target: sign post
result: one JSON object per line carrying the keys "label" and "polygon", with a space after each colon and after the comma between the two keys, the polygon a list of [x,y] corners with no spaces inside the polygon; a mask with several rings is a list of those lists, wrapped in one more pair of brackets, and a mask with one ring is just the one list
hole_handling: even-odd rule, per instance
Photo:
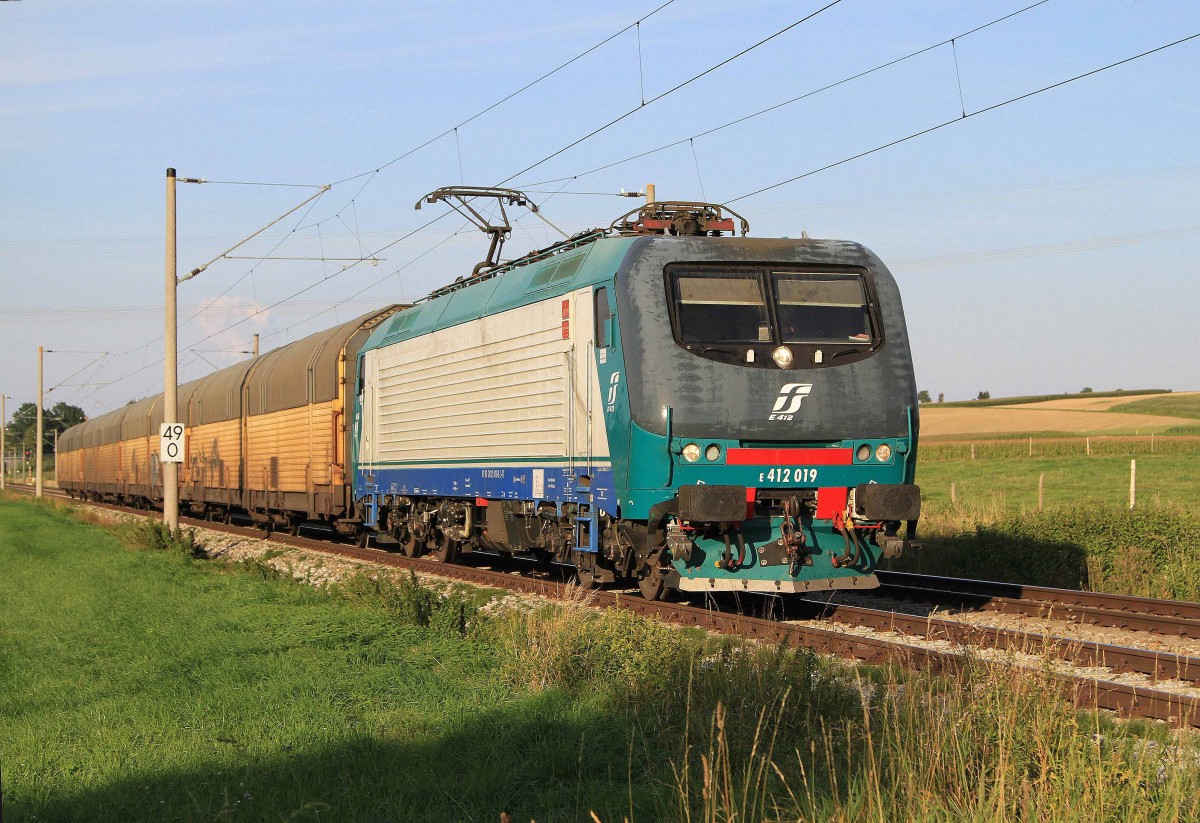
{"label": "sign post", "polygon": [[184,459],[184,448],[186,428],[182,423],[162,423],[160,427],[160,442],[159,457],[160,463],[181,464]]}

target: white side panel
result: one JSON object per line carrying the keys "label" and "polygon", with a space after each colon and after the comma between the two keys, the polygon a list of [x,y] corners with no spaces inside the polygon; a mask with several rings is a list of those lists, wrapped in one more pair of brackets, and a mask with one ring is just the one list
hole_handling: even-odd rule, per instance
{"label": "white side panel", "polygon": [[[529,458],[587,458],[589,439],[593,457],[607,457],[593,356],[590,288],[449,328],[367,353],[368,390],[375,389],[374,414],[364,416],[364,440],[371,437],[371,449],[362,449],[363,462],[495,460]],[[570,308],[568,339],[563,336],[563,302]]]}

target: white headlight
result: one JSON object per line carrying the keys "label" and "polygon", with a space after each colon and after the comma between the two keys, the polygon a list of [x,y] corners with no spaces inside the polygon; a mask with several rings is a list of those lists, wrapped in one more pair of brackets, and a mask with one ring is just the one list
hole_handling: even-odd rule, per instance
{"label": "white headlight", "polygon": [[886,444],[880,444],[876,447],[875,452],[876,459],[881,462],[886,462],[890,460],[892,456],[892,450],[890,446]]}
{"label": "white headlight", "polygon": [[772,353],[772,358],[779,368],[787,368],[793,363],[793,355],[790,349],[785,346],[778,346]]}
{"label": "white headlight", "polygon": [[710,461],[715,461],[719,459],[721,454],[721,449],[719,445],[715,444],[711,444],[706,448],[705,453],[706,459]]}
{"label": "white headlight", "polygon": [[695,462],[700,458],[701,452],[700,447],[694,443],[689,443],[683,447],[682,452],[683,459],[688,462]]}

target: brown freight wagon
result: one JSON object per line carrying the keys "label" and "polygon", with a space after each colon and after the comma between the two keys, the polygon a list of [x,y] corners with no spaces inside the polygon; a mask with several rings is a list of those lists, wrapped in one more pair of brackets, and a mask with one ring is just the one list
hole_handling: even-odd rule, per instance
{"label": "brown freight wagon", "polygon": [[[225,519],[235,512],[244,512],[265,526],[297,529],[304,520],[319,520],[351,532],[355,527],[348,479],[354,387],[357,381],[357,354],[374,326],[405,306],[391,305],[179,387],[179,420],[187,425],[184,459],[179,474],[181,508],[193,514]],[[161,393],[70,428],[59,439],[59,485],[75,497],[160,507],[163,497],[158,434],[163,417]]]}

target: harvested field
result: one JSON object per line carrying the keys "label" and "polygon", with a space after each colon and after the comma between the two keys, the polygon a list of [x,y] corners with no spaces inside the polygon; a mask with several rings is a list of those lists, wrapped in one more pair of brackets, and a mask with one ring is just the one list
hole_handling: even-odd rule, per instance
{"label": "harvested field", "polygon": [[979,434],[997,434],[1021,432],[1072,432],[1081,434],[1102,433],[1148,434],[1161,432],[1173,427],[1194,425],[1194,421],[1178,417],[1108,412],[1098,409],[1090,411],[1066,408],[1055,404],[1077,402],[1066,400],[1032,404],[1023,406],[996,406],[976,408],[953,407],[941,409],[932,404],[921,408],[921,435],[936,436]]}
{"label": "harvested field", "polygon": [[1173,400],[1184,397],[1194,397],[1200,395],[1200,392],[1173,392],[1169,395],[1155,394],[1129,395],[1114,397],[1090,397],[1086,395],[1062,399],[1010,406],[1003,406],[999,408],[1015,408],[1047,410],[1107,411],[1114,407],[1147,399],[1168,397]]}

